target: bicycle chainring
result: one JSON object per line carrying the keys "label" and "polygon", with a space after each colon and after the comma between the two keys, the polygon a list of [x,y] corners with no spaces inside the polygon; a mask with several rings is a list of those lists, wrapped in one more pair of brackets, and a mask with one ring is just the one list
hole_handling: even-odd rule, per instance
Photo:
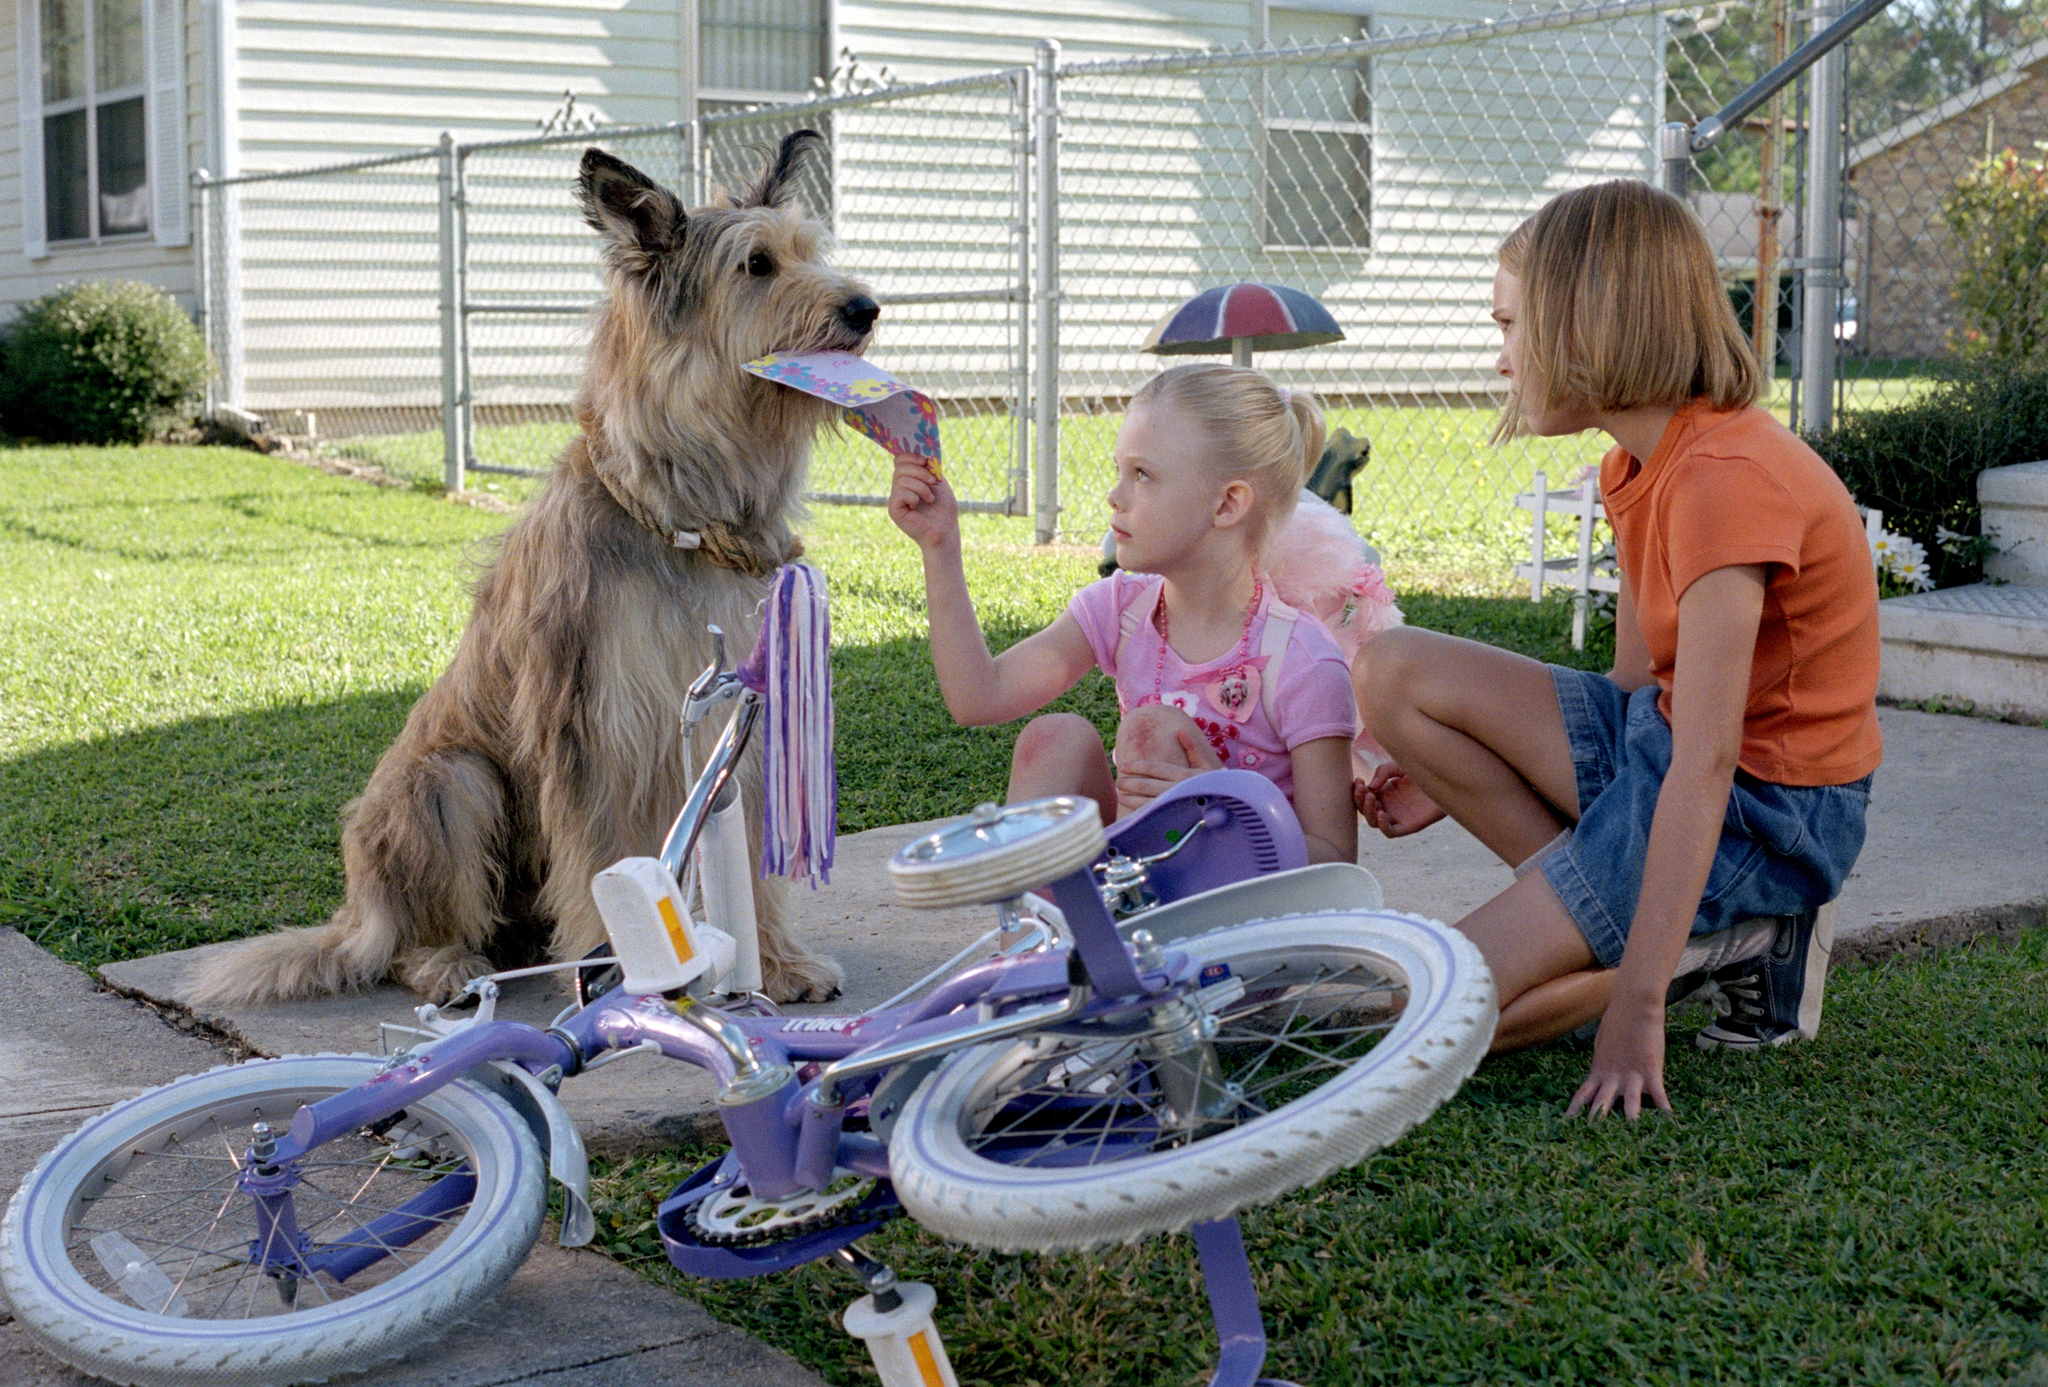
{"label": "bicycle chainring", "polygon": [[711,1194],[687,1209],[689,1231],[707,1244],[727,1246],[757,1246],[864,1220],[875,1216],[861,1207],[878,1182],[873,1178],[837,1166],[823,1191],[802,1190],[777,1200],[754,1196],[743,1183]]}

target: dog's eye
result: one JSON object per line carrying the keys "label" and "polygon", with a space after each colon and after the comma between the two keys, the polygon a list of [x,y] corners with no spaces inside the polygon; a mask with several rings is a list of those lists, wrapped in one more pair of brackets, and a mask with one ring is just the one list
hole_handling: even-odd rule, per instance
{"label": "dog's eye", "polygon": [[754,277],[766,277],[774,273],[774,262],[766,252],[755,251],[748,258],[746,267],[749,274]]}

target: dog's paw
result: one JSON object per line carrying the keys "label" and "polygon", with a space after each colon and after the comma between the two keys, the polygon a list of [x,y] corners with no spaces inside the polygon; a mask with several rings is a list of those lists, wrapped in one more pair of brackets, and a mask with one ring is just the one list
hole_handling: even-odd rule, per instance
{"label": "dog's paw", "polygon": [[817,955],[804,955],[770,967],[764,959],[764,992],[777,1003],[822,1002],[840,996],[844,973],[834,959]]}
{"label": "dog's paw", "polygon": [[446,947],[435,949],[420,949],[401,955],[393,962],[392,973],[396,980],[429,1002],[443,1005],[460,994],[468,980],[493,972],[492,963],[480,955],[458,947]]}

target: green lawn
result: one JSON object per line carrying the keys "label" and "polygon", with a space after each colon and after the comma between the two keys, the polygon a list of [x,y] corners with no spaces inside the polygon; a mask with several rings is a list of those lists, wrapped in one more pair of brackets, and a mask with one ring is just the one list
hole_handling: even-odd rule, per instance
{"label": "green lawn", "polygon": [[[1833,1384],[2048,1383],[2048,1170],[2042,1159],[2048,1071],[2040,998],[2048,983],[2048,934],[2034,932],[2013,952],[1983,947],[1834,977],[1819,1040],[1762,1056],[1701,1055],[1685,1034],[1705,1013],[1680,1012],[1666,1070],[1676,1116],[1567,1122],[1560,1114],[1591,1053],[1582,1042],[1491,1060],[1428,1122],[1362,1166],[1242,1219],[1273,1348],[1266,1372],[1314,1387],[1431,1383]],[[869,1252],[939,1292],[938,1324],[964,1384],[1034,1387],[1202,1383],[1214,1352],[1191,1241],[1165,1238],[1095,1256],[1006,1256],[958,1248],[900,1220],[866,1241]],[[651,1244],[653,1204],[709,1150],[602,1168],[594,1190],[602,1237],[614,1253],[801,1359],[836,1384],[868,1383],[859,1347],[834,1322],[858,1287],[829,1265],[738,1283],[695,1281],[673,1272]]]}
{"label": "green lawn", "polygon": [[[374,488],[240,450],[146,448],[0,450],[0,922],[17,923],[54,951],[85,965],[323,919],[341,894],[337,812],[359,790],[412,703],[447,663],[467,612],[465,587],[485,541],[509,520],[420,492]],[[834,584],[842,827],[848,831],[942,815],[1000,795],[1015,728],[961,729],[947,719],[930,673],[917,555],[877,510],[821,506],[808,530],[812,555]],[[1027,521],[969,516],[973,577],[985,625],[1004,644],[1046,624],[1093,574],[1093,552],[1080,547],[1034,548]],[[1415,595],[1409,605],[1416,619],[1563,658],[1564,606]],[[1093,676],[1059,704],[1107,722],[1115,705],[1107,682]]]}

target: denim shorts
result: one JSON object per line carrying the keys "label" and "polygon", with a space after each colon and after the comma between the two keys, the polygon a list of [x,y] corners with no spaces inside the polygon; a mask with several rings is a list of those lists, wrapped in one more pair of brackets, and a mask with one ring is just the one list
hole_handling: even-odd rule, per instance
{"label": "denim shorts", "polygon": [[[1602,675],[1552,665],[1551,671],[1575,767],[1580,816],[1569,844],[1543,861],[1541,868],[1602,966],[1618,964],[1640,895],[1652,817],[1674,751],[1671,730],[1659,710],[1657,684],[1626,692]],[[1710,934],[1751,917],[1804,914],[1834,898],[1861,850],[1872,776],[1838,786],[1801,787],[1771,784],[1738,769],[1692,935]]]}

